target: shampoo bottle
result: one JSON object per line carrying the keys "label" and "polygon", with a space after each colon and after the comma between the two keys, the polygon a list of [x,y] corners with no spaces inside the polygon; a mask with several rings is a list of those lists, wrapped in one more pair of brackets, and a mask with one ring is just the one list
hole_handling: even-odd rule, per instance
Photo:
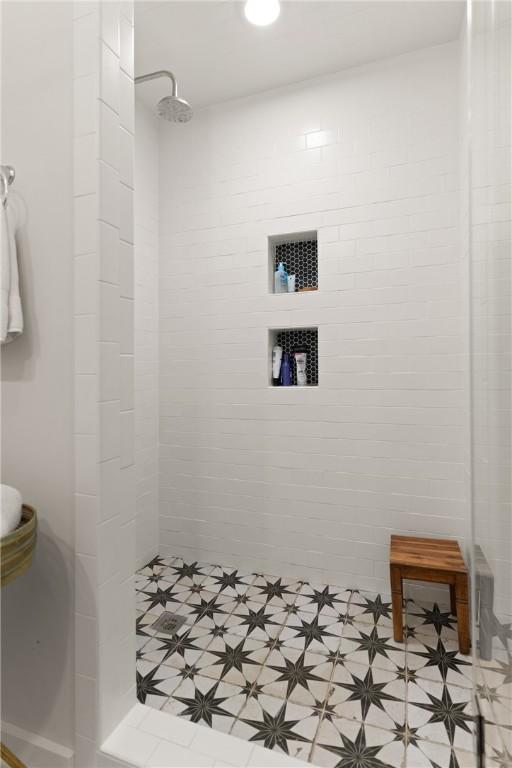
{"label": "shampoo bottle", "polygon": [[276,271],[275,274],[274,293],[284,293],[288,292],[288,276],[285,270],[284,263],[280,262]]}
{"label": "shampoo bottle", "polygon": [[275,386],[279,386],[281,383],[280,376],[282,356],[283,351],[281,346],[277,345],[273,346],[272,365],[272,384]]}
{"label": "shampoo bottle", "polygon": [[296,366],[296,372],[297,386],[306,386],[307,384],[306,364],[307,360],[307,351],[304,349],[297,349],[294,353],[295,362]]}

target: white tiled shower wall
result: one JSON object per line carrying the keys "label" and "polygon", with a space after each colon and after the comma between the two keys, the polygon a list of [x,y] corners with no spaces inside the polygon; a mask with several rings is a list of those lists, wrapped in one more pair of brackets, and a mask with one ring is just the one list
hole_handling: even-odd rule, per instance
{"label": "white tiled shower wall", "polygon": [[157,119],[142,103],[136,102],[135,123],[136,127],[135,166],[136,196],[135,219],[135,440],[137,532],[136,537],[137,567],[141,567],[158,553],[159,545],[158,504],[158,311],[158,166],[159,140]]}
{"label": "white tiled shower wall", "polygon": [[512,53],[512,9],[509,4],[472,2],[471,53],[471,191],[472,361],[473,471],[472,498],[475,544],[480,546],[494,576],[494,612],[502,629],[493,638],[491,654],[484,644],[475,655],[478,702],[488,722],[497,724],[498,737],[493,745],[495,751],[509,757],[512,752],[512,701],[504,694],[507,685],[497,686],[496,670],[501,668],[510,680],[510,624],[512,620],[512,513],[511,465],[512,445],[511,356],[511,322],[512,165],[511,117]]}
{"label": "white tiled shower wall", "polygon": [[[186,126],[161,125],[160,224],[160,505],[161,551],[365,588],[388,589],[388,541],[391,532],[454,536],[463,541],[468,532],[464,440],[467,420],[463,290],[465,273],[459,246],[458,146],[459,134],[459,50],[454,43],[202,111]],[[267,235],[317,230],[319,243],[319,292],[285,297],[268,294]],[[319,326],[319,387],[307,389],[268,387],[268,328]]]}
{"label": "white tiled shower wall", "polygon": [[135,702],[133,664],[134,652],[133,618],[135,613],[133,578],[135,546],[134,385],[133,174],[134,114],[133,75],[133,6],[132,2],[75,3],[74,8],[74,161],[75,401],[75,605],[76,615],[75,676],[76,766],[87,768],[96,764],[97,747]]}
{"label": "white tiled shower wall", "polygon": [[495,613],[503,625],[512,622],[512,498],[510,478],[512,413],[510,371],[511,330],[511,304],[512,180],[511,101],[512,11],[509,5],[475,3],[473,7],[472,46],[472,250],[473,414],[473,498],[476,544],[480,545],[494,573]]}

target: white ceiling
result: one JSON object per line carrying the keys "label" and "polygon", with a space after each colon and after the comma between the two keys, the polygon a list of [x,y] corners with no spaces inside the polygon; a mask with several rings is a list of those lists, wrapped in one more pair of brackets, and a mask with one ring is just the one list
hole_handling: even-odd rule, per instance
{"label": "white ceiling", "polygon": [[[161,69],[171,69],[177,76],[180,94],[196,109],[219,102],[252,94],[416,49],[446,42],[458,36],[465,3],[456,0],[405,0],[401,2],[336,0],[290,0],[283,2],[280,18],[270,27],[258,28],[248,23],[243,16],[243,2],[234,0],[169,0],[163,2],[141,0],[135,3],[135,75]],[[137,86],[137,96],[153,107],[169,90],[169,82],[160,80]]]}

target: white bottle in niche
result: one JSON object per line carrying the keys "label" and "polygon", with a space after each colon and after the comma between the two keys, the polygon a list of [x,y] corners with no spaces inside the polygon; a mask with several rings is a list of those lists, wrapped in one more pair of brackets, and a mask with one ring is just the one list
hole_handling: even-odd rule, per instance
{"label": "white bottle in niche", "polygon": [[283,350],[280,345],[276,345],[273,347],[272,364],[272,384],[277,387],[280,383],[280,375],[282,356]]}
{"label": "white bottle in niche", "polygon": [[280,262],[277,269],[275,273],[274,292],[277,293],[288,293],[288,276],[285,270],[284,263]]}
{"label": "white bottle in niche", "polygon": [[304,349],[297,349],[294,353],[295,362],[296,366],[296,372],[297,386],[307,386],[306,361],[307,363],[307,351]]}

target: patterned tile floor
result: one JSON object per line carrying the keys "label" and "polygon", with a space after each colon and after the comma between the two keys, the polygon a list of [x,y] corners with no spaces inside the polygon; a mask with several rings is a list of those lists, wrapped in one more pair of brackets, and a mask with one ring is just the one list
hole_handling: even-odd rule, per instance
{"label": "patterned tile floor", "polygon": [[[397,645],[392,639],[391,604],[377,595],[267,575],[244,573],[231,568],[157,557],[136,574],[137,602],[137,689],[140,702],[321,766],[344,768],[474,768],[471,659],[458,654],[455,618],[436,605],[424,608],[408,600],[406,607],[406,643]],[[157,633],[151,626],[164,610],[185,617],[185,623],[174,636]]]}

